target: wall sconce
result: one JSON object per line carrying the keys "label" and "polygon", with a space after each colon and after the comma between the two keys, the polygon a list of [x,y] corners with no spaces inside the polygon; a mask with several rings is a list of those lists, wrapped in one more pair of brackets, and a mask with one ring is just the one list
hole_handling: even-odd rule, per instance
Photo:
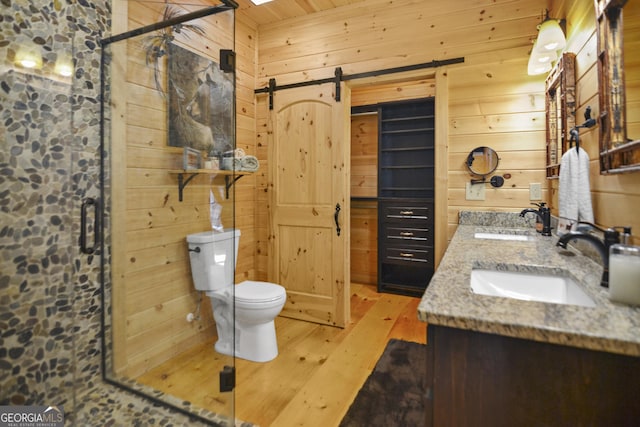
{"label": "wall sconce", "polygon": [[564,49],[566,45],[566,41],[564,33],[560,25],[561,21],[549,18],[548,10],[547,9],[545,19],[539,27],[539,32],[537,40],[538,50],[545,51],[556,51]]}
{"label": "wall sconce", "polygon": [[74,68],[72,59],[70,53],[63,51],[58,53],[54,68],[54,73],[64,77],[70,77],[73,73]]}
{"label": "wall sconce", "polygon": [[539,33],[532,50],[528,66],[528,75],[536,75],[546,73],[551,70],[553,63],[558,57],[557,53],[566,47],[566,38],[560,24],[565,21],[550,18],[548,10],[546,9],[544,21],[538,26]]}
{"label": "wall sconce", "polygon": [[42,68],[43,64],[43,59],[39,47],[33,44],[28,45],[22,45],[18,50],[15,57],[15,64],[22,67],[32,69],[38,69]]}
{"label": "wall sconce", "polygon": [[553,51],[545,52],[541,52],[536,49],[537,42],[534,43],[530,56],[528,64],[528,75],[537,75],[549,72],[552,68],[552,64],[557,58],[557,54]]}

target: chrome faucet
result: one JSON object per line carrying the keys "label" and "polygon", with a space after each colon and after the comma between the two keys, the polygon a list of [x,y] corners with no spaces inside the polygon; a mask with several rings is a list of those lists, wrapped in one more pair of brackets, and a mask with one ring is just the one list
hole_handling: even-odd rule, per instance
{"label": "chrome faucet", "polygon": [[545,201],[538,204],[534,203],[531,203],[539,208],[537,209],[529,208],[525,209],[520,212],[520,217],[524,217],[527,213],[531,212],[536,214],[540,219],[543,225],[541,233],[544,236],[551,236],[551,213],[549,208],[544,205],[546,205]]}
{"label": "chrome faucet", "polygon": [[[591,243],[601,256],[604,268],[601,281],[601,286],[608,287],[609,265],[609,250],[610,246],[619,242],[620,233],[615,229],[620,227],[612,227],[605,230],[589,222],[581,221],[577,224],[584,224],[603,233],[603,240],[589,232],[589,227],[585,231],[584,227],[578,227],[578,231],[572,231],[561,236],[555,246],[566,248],[568,242],[572,240],[584,240]],[[630,234],[630,227],[624,227],[624,234]]]}

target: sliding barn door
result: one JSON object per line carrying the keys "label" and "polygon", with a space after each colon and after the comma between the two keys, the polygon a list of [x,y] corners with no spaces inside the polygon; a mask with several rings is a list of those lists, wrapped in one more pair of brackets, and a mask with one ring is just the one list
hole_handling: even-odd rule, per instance
{"label": "sliding barn door", "polygon": [[349,321],[349,289],[350,285],[349,266],[349,235],[350,103],[348,91],[343,84],[341,102],[334,101],[335,83],[277,91],[274,95],[274,109],[270,112],[269,125],[272,137],[269,143],[270,213],[270,280],[285,287],[287,292],[287,302],[281,314],[287,317],[342,327]]}

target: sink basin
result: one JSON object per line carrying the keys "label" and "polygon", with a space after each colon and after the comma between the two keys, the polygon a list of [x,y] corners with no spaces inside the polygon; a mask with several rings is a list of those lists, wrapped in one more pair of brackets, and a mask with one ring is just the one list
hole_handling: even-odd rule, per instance
{"label": "sink basin", "polygon": [[471,288],[474,293],[479,294],[523,300],[594,307],[595,303],[572,278],[548,273],[536,273],[509,271],[502,271],[487,269],[473,269],[471,273]]}
{"label": "sink basin", "polygon": [[474,238],[481,239],[503,240],[514,241],[530,241],[534,240],[534,238],[529,230],[510,229],[489,229],[477,228],[474,234]]}
{"label": "sink basin", "polygon": [[527,241],[534,240],[532,236],[521,234],[492,233],[482,232],[476,232],[474,235],[475,238],[482,239],[504,240],[515,241]]}

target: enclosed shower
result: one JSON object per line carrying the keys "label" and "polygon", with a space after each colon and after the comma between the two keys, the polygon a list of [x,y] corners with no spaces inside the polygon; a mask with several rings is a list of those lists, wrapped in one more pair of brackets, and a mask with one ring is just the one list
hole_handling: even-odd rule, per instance
{"label": "enclosed shower", "polygon": [[[112,36],[102,40],[102,82],[103,187],[101,212],[104,248],[104,370],[107,380],[131,390],[224,424],[233,418],[234,358],[217,353],[194,369],[199,373],[200,382],[172,376],[172,368],[183,354],[212,347],[217,335],[209,299],[195,290],[190,269],[187,235],[208,230],[234,227],[234,183],[238,178],[233,170],[224,169],[223,156],[235,149],[235,118],[234,3],[226,1],[204,9],[198,6],[128,1],[125,6],[126,20],[115,10]],[[233,322],[228,322],[229,334],[233,334]]]}

